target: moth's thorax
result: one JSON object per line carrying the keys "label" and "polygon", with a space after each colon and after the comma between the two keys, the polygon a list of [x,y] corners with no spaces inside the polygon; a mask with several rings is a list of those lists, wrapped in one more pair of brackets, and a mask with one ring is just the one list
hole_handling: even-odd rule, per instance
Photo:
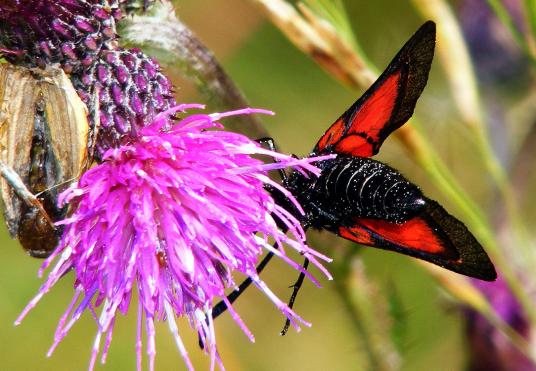
{"label": "moth's thorax", "polygon": [[401,223],[410,219],[426,204],[418,187],[408,181],[396,170],[378,161],[368,158],[344,156],[340,156],[335,159],[322,162],[316,165],[323,169],[319,177],[307,177],[298,173],[293,173],[289,178],[286,185],[296,196],[306,212],[305,221],[313,227],[326,228],[348,224],[352,225],[356,218],[367,218],[380,219],[395,223]]}

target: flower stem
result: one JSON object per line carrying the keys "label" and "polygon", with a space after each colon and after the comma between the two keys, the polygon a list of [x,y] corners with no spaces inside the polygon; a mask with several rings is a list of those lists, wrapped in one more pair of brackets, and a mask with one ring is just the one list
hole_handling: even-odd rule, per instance
{"label": "flower stem", "polygon": [[[121,24],[121,36],[128,42],[140,47],[156,48],[159,54],[165,53],[165,57],[158,59],[163,63],[178,65],[184,72],[196,82],[201,91],[217,102],[217,105],[226,110],[240,109],[249,106],[248,102],[213,54],[186,25],[179,20],[176,16],[171,3],[166,2],[162,3],[155,3],[152,7],[150,15],[136,15]],[[270,136],[257,116],[245,115],[234,118],[234,127],[227,125],[231,130],[243,132],[253,138],[262,138]]]}
{"label": "flower stem", "polygon": [[338,260],[334,272],[336,276],[334,283],[336,289],[358,334],[366,355],[368,364],[366,369],[371,370],[385,371],[398,370],[400,365],[400,359],[390,336],[388,320],[389,316],[387,307],[376,286],[368,280],[362,263],[359,257],[359,249],[354,248],[347,250]]}
{"label": "flower stem", "polygon": [[530,343],[515,329],[508,323],[502,319],[494,309],[484,294],[470,282],[470,280],[462,276],[453,276],[441,269],[426,263],[423,263],[441,285],[451,295],[457,300],[466,305],[486,319],[505,336],[510,340],[513,345],[536,365],[536,355],[531,350]]}

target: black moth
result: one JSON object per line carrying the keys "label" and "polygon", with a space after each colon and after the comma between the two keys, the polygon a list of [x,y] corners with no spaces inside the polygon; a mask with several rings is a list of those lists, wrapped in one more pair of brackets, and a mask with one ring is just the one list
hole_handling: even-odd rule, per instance
{"label": "black moth", "polygon": [[[328,129],[315,146],[310,156],[337,154],[337,158],[317,163],[322,172],[319,177],[307,177],[300,173],[283,174],[283,184],[298,200],[305,211],[305,215],[300,214],[278,190],[270,189],[275,200],[294,214],[305,228],[327,230],[357,243],[398,252],[422,259],[460,274],[488,281],[497,279],[494,266],[480,244],[463,223],[451,215],[439,204],[423,195],[419,188],[404,178],[397,170],[370,158],[378,152],[384,140],[412,116],[416,103],[426,84],[434,53],[435,43],[435,24],[429,21],[422,25],[402,48],[374,84]],[[227,297],[231,303],[252,283],[247,279]],[[226,303],[220,302],[213,309],[212,316],[217,318],[226,308]],[[302,273],[295,285],[289,306],[293,305],[294,300],[304,277]],[[259,273],[273,256],[269,253],[257,268]],[[306,259],[304,269],[309,264]],[[286,324],[283,333],[289,328]]]}

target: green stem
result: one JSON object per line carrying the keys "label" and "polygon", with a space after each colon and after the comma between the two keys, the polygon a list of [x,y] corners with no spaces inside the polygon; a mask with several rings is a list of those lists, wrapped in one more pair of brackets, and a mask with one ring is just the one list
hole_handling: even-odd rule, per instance
{"label": "green stem", "polygon": [[341,259],[335,260],[341,262],[333,272],[336,276],[334,277],[333,284],[337,293],[343,304],[349,317],[351,322],[359,335],[358,337],[361,341],[368,359],[369,368],[374,368],[379,363],[378,359],[368,338],[368,334],[362,321],[350,297],[346,283],[346,280],[349,274],[350,267],[349,260],[352,259],[353,252],[347,252]]}
{"label": "green stem", "polygon": [[379,371],[389,371],[398,369],[398,355],[390,338],[381,322],[388,318],[387,311],[383,312],[383,306],[378,304],[379,297],[373,286],[368,281],[364,272],[359,269],[360,264],[358,255],[361,249],[350,249],[338,261],[335,271],[336,276],[334,282],[336,290],[358,334],[367,358],[368,365],[365,369]]}
{"label": "green stem", "polygon": [[526,16],[527,22],[529,25],[531,33],[530,34],[530,42],[534,42],[534,41],[536,37],[536,1],[532,0],[524,0],[524,12]]}
{"label": "green stem", "polygon": [[476,133],[478,149],[487,169],[497,186],[503,202],[505,206],[506,212],[511,224],[516,245],[523,250],[526,261],[524,263],[527,267],[527,271],[533,271],[536,265],[533,247],[531,243],[526,225],[521,216],[519,206],[517,202],[515,193],[511,185],[511,182],[504,168],[500,163],[490,144],[486,130],[483,128]]}

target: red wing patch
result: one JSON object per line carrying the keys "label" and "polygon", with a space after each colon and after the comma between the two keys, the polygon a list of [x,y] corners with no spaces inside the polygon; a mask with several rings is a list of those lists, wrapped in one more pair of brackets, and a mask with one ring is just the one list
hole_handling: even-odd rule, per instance
{"label": "red wing patch", "polygon": [[383,142],[391,133],[405,123],[413,113],[416,103],[426,84],[435,48],[435,23],[427,22],[417,31],[403,47],[378,79],[325,133],[312,151],[316,153],[338,153],[352,156],[369,157],[377,153]]}
{"label": "red wing patch", "polygon": [[375,247],[388,248],[392,245],[392,249],[406,254],[412,251],[417,254],[421,253],[441,256],[450,260],[456,260],[459,256],[455,249],[444,242],[441,239],[425,220],[417,217],[402,224],[397,224],[375,219],[359,219],[356,225],[350,228],[340,227],[339,234],[343,237],[358,243]]}
{"label": "red wing patch", "polygon": [[357,218],[354,225],[350,227],[339,227],[338,234],[342,237],[364,245],[395,251],[424,260],[465,275],[489,281],[496,280],[496,273],[492,263],[482,247],[464,224],[448,213],[435,201],[426,198],[426,206],[420,214],[404,223],[398,224],[376,219],[363,219]]}
{"label": "red wing patch", "polygon": [[345,154],[353,156],[364,157],[370,157],[375,154],[373,144],[371,138],[361,133],[347,136],[342,140],[335,146],[335,152],[341,154]]}
{"label": "red wing patch", "polygon": [[397,73],[388,77],[376,89],[370,89],[358,102],[361,104],[355,104],[332,125],[321,138],[316,147],[315,150],[319,152],[333,151],[339,153],[354,156],[369,157],[378,152],[376,148],[383,141],[380,137],[381,131],[389,121],[392,115],[398,95],[399,85],[401,74],[399,70]]}
{"label": "red wing patch", "polygon": [[338,142],[345,133],[346,125],[343,118],[341,117],[327,130],[318,142],[317,147],[323,150],[332,145]]}
{"label": "red wing patch", "polygon": [[[374,152],[374,148],[375,144],[380,143],[380,134],[386,123],[388,123],[394,109],[398,94],[398,88],[401,76],[400,70],[398,73],[387,78],[373,93],[356,112],[345,118],[348,120],[345,136],[334,145],[335,152],[355,156],[370,157]],[[362,141],[356,141],[357,137]]]}
{"label": "red wing patch", "polygon": [[372,234],[367,230],[358,225],[351,227],[339,227],[338,235],[342,237],[360,244],[370,246],[375,246],[375,243]]}
{"label": "red wing patch", "polygon": [[360,220],[361,225],[374,233],[380,238],[397,245],[431,254],[447,256],[451,258],[459,258],[456,251],[450,251],[432,229],[426,221],[418,217],[416,217],[402,224],[397,224],[391,223],[381,220],[368,219]]}

